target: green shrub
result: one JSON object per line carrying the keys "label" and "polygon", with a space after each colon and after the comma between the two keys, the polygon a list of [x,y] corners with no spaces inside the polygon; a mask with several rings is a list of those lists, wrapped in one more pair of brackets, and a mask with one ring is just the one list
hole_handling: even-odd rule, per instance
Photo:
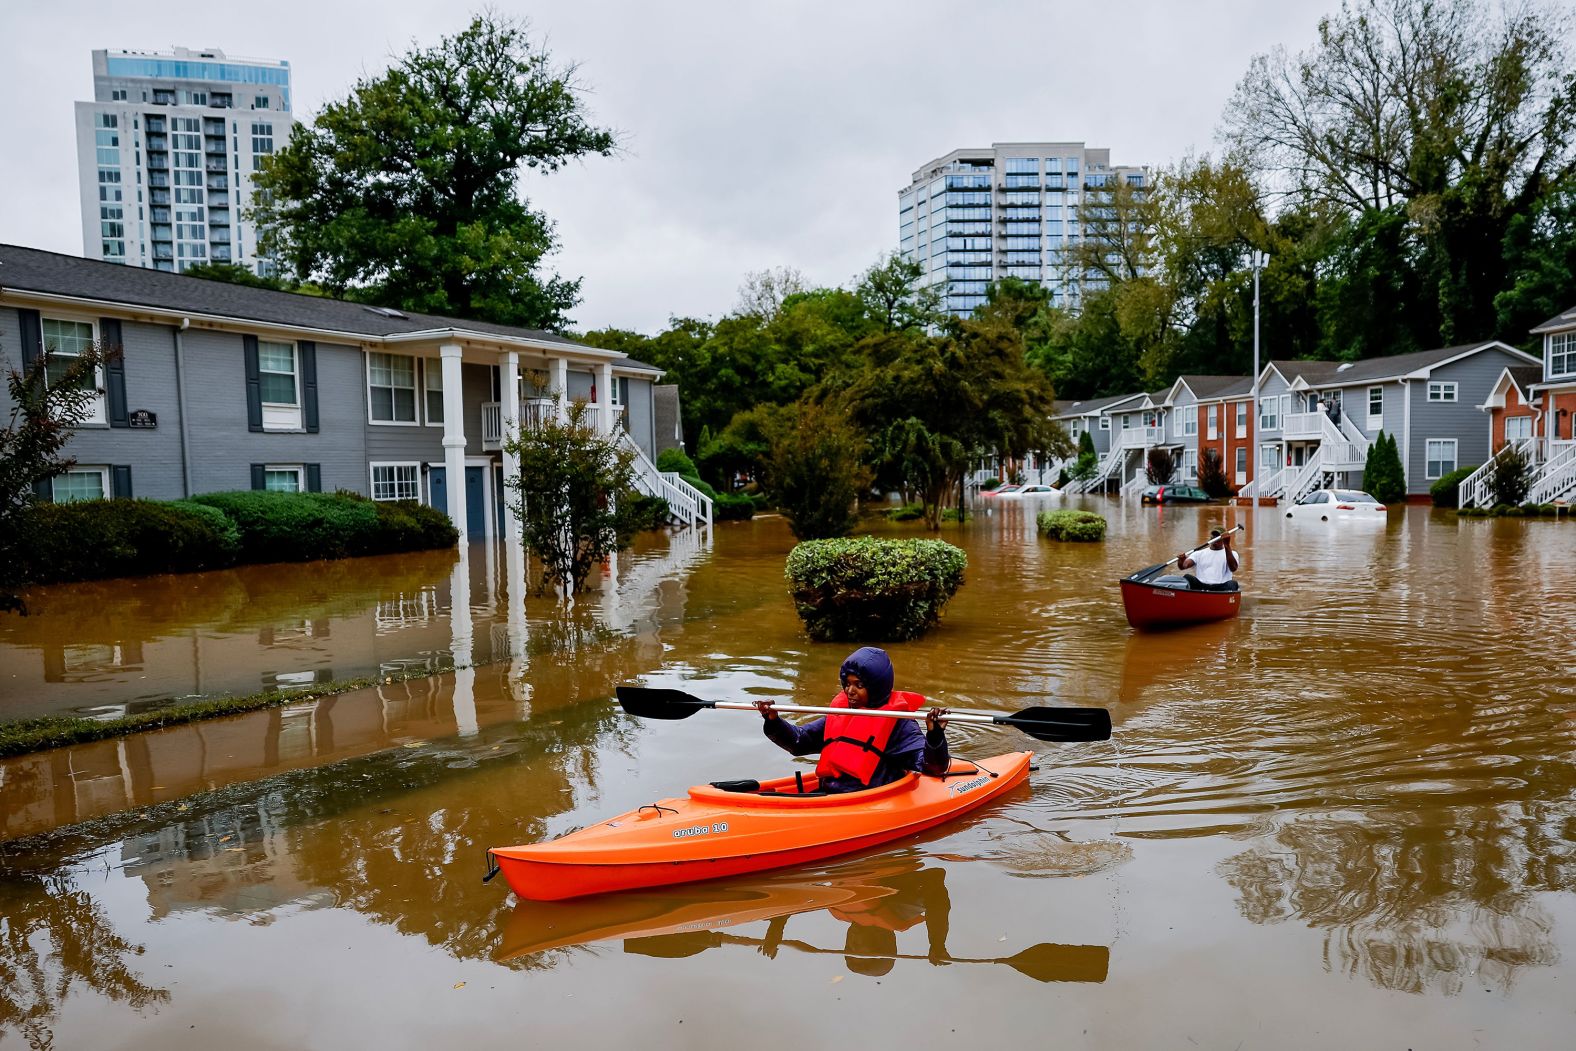
{"label": "green shrub", "polygon": [[667,528],[671,521],[671,513],[668,501],[662,498],[630,491],[618,505],[620,519],[618,527],[621,536],[632,537],[637,533]]}
{"label": "green shrub", "polygon": [[798,544],[789,554],[784,571],[796,609],[812,639],[819,641],[900,641],[918,637],[938,621],[943,607],[961,585],[967,558],[961,549],[939,540],[880,540],[868,537],[809,540]]}
{"label": "green shrub", "polygon": [[719,494],[713,498],[713,519],[718,521],[735,520],[749,520],[756,512],[755,500],[748,494],[738,493],[736,494]]}
{"label": "green shrub", "polygon": [[858,521],[857,498],[870,486],[871,474],[864,461],[867,444],[859,431],[840,413],[828,407],[805,403],[798,405],[785,425],[774,435],[768,465],[768,485],[796,538],[803,540],[846,536]]}
{"label": "green shrub", "polygon": [[193,501],[219,508],[237,523],[246,562],[281,562],[339,558],[377,551],[380,529],[377,508],[371,500],[354,500],[338,494],[280,492],[256,490],[211,493],[194,496]]}
{"label": "green shrub", "polygon": [[[378,518],[378,529],[366,553],[389,553],[440,548],[455,545],[458,540],[458,532],[446,514],[431,507],[411,500],[373,502]],[[361,500],[365,498],[353,495],[347,498]]]}
{"label": "green shrub", "polygon": [[695,464],[682,448],[675,447],[664,450],[657,455],[656,464],[659,471],[677,473],[683,476],[691,476],[698,477],[698,470]]}
{"label": "green shrub", "polygon": [[1440,508],[1459,508],[1459,487],[1462,481],[1476,470],[1476,466],[1464,466],[1444,475],[1429,488],[1433,506]]}
{"label": "green shrub", "polygon": [[1036,519],[1038,532],[1052,539],[1060,541],[1091,542],[1103,540],[1107,526],[1106,520],[1097,513],[1081,510],[1057,510],[1040,512]]}
{"label": "green shrub", "polygon": [[919,504],[907,504],[902,506],[885,510],[884,513],[885,517],[894,522],[903,522],[917,520],[923,517],[923,507]]}
{"label": "green shrub", "polygon": [[1364,468],[1362,488],[1383,503],[1389,504],[1404,500],[1406,494],[1405,479],[1397,444],[1393,436],[1381,430],[1370,447]]}
{"label": "green shrub", "polygon": [[982,491],[990,491],[994,490],[1002,485],[1002,480],[998,477],[993,476],[984,480],[980,487]]}
{"label": "green shrub", "polygon": [[1533,466],[1525,454],[1516,447],[1505,450],[1494,460],[1489,473],[1488,486],[1496,504],[1519,505],[1525,500],[1533,480]]}
{"label": "green shrub", "polygon": [[148,500],[98,500],[59,504],[33,504],[23,516],[21,549],[26,579],[38,584],[222,568],[235,561],[238,549],[236,528],[224,515],[213,508]]}

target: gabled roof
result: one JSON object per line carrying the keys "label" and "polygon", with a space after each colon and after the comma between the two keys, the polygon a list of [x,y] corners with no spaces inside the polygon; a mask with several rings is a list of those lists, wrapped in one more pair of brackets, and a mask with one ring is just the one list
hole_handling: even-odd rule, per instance
{"label": "gabled roof", "polygon": [[603,351],[545,331],[445,316],[386,310],[334,299],[263,289],[49,252],[0,243],[0,291],[28,292],[98,304],[118,304],[243,323],[250,322],[392,342],[452,333],[568,349],[594,357],[613,358],[622,366],[641,367],[620,352]]}
{"label": "gabled roof", "polygon": [[1144,391],[1135,393],[1080,400],[1068,403],[1066,408],[1056,412],[1056,417],[1089,416],[1098,415],[1102,412],[1126,402],[1145,397]]}
{"label": "gabled roof", "polygon": [[1490,390],[1484,403],[1476,407],[1482,410],[1488,410],[1504,407],[1506,390],[1512,386],[1517,388],[1521,399],[1524,404],[1532,401],[1531,387],[1542,379],[1542,368],[1538,366],[1508,366],[1503,368]]}
{"label": "gabled roof", "polygon": [[1532,385],[1542,380],[1543,370],[1541,366],[1509,366],[1504,371],[1524,395]]}
{"label": "gabled roof", "polygon": [[1240,386],[1244,394],[1251,390],[1252,377],[1245,376],[1195,375],[1181,375],[1173,384],[1168,393],[1168,400],[1174,398],[1179,386],[1185,385],[1198,401],[1209,401],[1218,400],[1225,396],[1227,390]]}
{"label": "gabled roof", "polygon": [[1292,386],[1299,378],[1306,387],[1314,388],[1424,377],[1431,370],[1447,363],[1487,349],[1498,349],[1516,356],[1530,363],[1539,360],[1500,341],[1489,340],[1392,356],[1364,359],[1350,363],[1327,361],[1277,360],[1269,362],[1265,369],[1273,368]]}
{"label": "gabled roof", "polygon": [[1545,321],[1529,331],[1533,334],[1542,334],[1547,332],[1576,327],[1576,306],[1573,307]]}

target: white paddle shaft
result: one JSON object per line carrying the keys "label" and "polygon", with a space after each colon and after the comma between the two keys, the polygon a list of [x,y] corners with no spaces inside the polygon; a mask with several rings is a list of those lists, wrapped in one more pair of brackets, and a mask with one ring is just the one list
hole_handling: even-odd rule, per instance
{"label": "white paddle shaft", "polygon": [[[1243,525],[1239,524],[1223,532],[1220,537],[1215,537],[1203,544],[1185,553],[1190,555],[1209,547],[1215,541],[1243,529]],[[1164,563],[1162,567],[1163,568],[1179,561],[1181,556],[1179,556]]]}
{"label": "white paddle shaft", "polygon": [[[772,710],[779,713],[802,714],[834,714],[867,716],[896,719],[923,720],[928,717],[928,709],[913,711],[901,711],[885,709],[850,708],[781,704],[772,702]],[[948,710],[943,721],[951,722],[994,723],[997,717],[986,713],[971,713]],[[750,702],[716,701],[714,707],[720,709],[743,710],[756,710],[756,705]]]}

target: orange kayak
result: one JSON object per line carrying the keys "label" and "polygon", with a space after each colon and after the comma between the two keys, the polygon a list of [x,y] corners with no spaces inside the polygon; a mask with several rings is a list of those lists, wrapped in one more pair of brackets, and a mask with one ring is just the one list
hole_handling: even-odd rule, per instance
{"label": "orange kayak", "polygon": [[997,798],[1026,781],[1033,752],[1013,752],[978,762],[955,758],[946,777],[937,778],[911,773],[887,785],[855,793],[817,794],[815,777],[786,777],[761,783],[750,791],[732,791],[710,785],[692,787],[685,798],[666,798],[547,843],[491,848],[488,853],[492,869],[503,874],[514,893],[524,899],[550,901],[621,890],[678,884],[798,865],[867,848],[928,829]]}

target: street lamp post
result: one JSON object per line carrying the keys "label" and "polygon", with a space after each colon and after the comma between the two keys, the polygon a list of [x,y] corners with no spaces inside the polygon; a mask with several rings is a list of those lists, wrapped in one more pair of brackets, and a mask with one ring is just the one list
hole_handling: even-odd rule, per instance
{"label": "street lamp post", "polygon": [[1254,436],[1254,453],[1258,453],[1258,463],[1253,465],[1255,498],[1253,503],[1256,507],[1262,494],[1262,476],[1263,461],[1261,449],[1262,445],[1260,403],[1260,272],[1267,263],[1268,254],[1255,248],[1251,253],[1250,260],[1254,276],[1254,330],[1253,345],[1252,414],[1251,432]]}

